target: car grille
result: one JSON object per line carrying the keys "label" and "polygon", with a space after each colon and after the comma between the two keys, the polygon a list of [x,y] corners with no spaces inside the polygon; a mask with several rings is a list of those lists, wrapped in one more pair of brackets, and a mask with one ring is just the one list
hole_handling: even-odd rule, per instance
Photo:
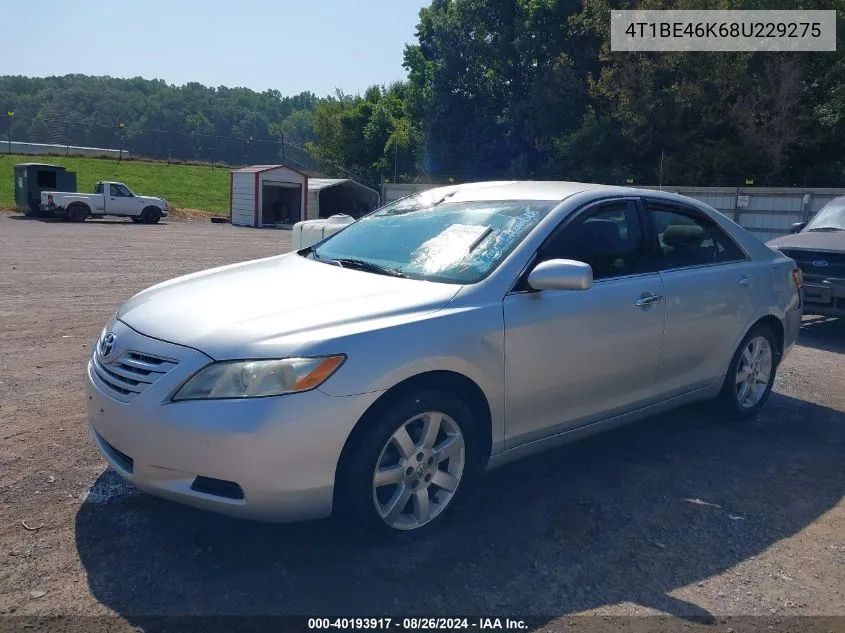
{"label": "car grille", "polygon": [[100,384],[108,393],[117,399],[126,402],[143,392],[150,386],[171,370],[178,365],[178,361],[135,351],[125,351],[118,358],[111,362],[105,363],[97,352],[93,355],[92,362],[94,373]]}
{"label": "car grille", "polygon": [[[845,278],[845,253],[839,253],[825,252],[784,249],[780,249],[783,254],[795,260],[805,277],[828,278]],[[818,262],[826,262],[827,265],[817,266]]]}

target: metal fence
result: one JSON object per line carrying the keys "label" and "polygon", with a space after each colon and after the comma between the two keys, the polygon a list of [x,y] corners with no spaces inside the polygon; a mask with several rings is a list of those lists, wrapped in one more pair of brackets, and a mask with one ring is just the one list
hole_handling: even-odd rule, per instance
{"label": "metal fence", "polygon": [[[764,242],[787,233],[792,223],[808,221],[826,204],[835,197],[845,195],[845,189],[824,188],[718,187],[663,187],[662,191],[668,191],[693,198],[711,206],[742,226]],[[384,184],[382,191],[382,199],[385,204],[405,196],[441,185],[431,184]],[[657,190],[656,185],[639,188]]]}

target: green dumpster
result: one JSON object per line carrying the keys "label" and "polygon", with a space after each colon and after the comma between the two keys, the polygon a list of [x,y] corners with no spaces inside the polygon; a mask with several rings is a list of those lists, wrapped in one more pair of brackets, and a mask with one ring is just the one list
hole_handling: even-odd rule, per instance
{"label": "green dumpster", "polygon": [[35,163],[23,163],[14,166],[15,190],[15,200],[17,208],[28,216],[40,216],[41,191],[56,191],[75,192],[77,189],[76,172],[68,171],[64,167],[55,165]]}

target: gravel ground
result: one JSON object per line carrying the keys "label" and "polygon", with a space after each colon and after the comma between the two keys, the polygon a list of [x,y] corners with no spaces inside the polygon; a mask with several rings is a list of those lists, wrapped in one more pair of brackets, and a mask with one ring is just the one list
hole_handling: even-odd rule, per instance
{"label": "gravel ground", "polygon": [[[141,627],[151,615],[206,615],[331,614],[343,616],[382,614],[532,616],[526,627],[550,630],[618,630],[620,623],[647,622],[649,629],[677,630],[712,623],[708,630],[740,630],[794,622],[793,616],[845,616],[845,322],[806,318],[801,342],[782,366],[771,401],[759,418],[742,426],[725,423],[704,406],[687,408],[531,458],[489,474],[473,511],[423,542],[366,548],[338,541],[326,522],[286,526],[255,524],[202,513],[137,493],[106,468],[88,440],[82,384],[89,347],[119,303],[149,285],[187,272],[286,251],[291,234],[183,220],[142,227],[125,221],[91,221],[80,225],[38,221],[0,214],[0,615],[0,629],[23,616],[118,615],[121,620],[91,620],[83,627],[93,631],[97,622]],[[845,619],[802,619],[800,629],[843,630]],[[665,615],[666,619],[618,620],[618,616]],[[572,619],[576,614],[597,614],[602,617]]]}

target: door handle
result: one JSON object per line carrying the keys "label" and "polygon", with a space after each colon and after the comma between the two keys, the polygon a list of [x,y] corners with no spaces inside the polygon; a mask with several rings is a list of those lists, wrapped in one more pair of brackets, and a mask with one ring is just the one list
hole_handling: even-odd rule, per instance
{"label": "door handle", "polygon": [[642,296],[634,302],[634,305],[638,307],[644,307],[658,303],[662,300],[663,297],[658,295],[652,294],[648,294]]}
{"label": "door handle", "polygon": [[751,278],[747,275],[743,275],[740,279],[738,283],[743,287],[747,287],[751,285]]}

